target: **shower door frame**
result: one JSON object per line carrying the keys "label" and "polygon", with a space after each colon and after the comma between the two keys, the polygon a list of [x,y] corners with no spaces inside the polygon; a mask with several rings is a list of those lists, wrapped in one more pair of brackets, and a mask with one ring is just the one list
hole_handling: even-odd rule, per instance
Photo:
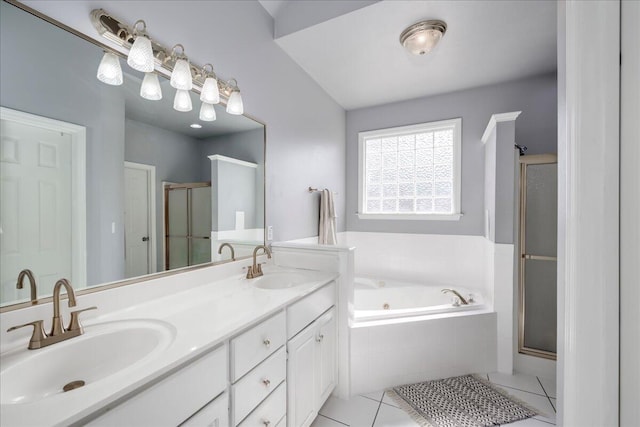
{"label": "shower door frame", "polygon": [[519,291],[518,324],[518,353],[539,357],[552,360],[557,360],[557,353],[533,348],[525,347],[524,343],[525,309],[525,264],[527,259],[542,261],[553,261],[557,263],[557,257],[544,256],[527,254],[525,245],[526,229],[526,170],[529,165],[557,164],[557,154],[540,154],[538,155],[527,155],[519,157],[520,169],[519,204],[519,251],[518,255],[519,261],[519,282],[518,287]]}
{"label": "shower door frame", "polygon": [[[171,236],[169,234],[169,192],[174,190],[185,189],[187,193],[186,201],[187,205],[187,235],[186,237],[189,243],[193,239],[198,237],[191,236],[191,198],[190,194],[192,189],[196,188],[211,187],[213,182],[208,181],[204,182],[182,183],[176,183],[164,182],[164,204],[163,208],[164,214],[164,270],[169,271],[170,252],[169,243],[169,239]],[[190,259],[190,244],[187,244],[187,267],[191,267]],[[209,239],[208,235],[207,237],[203,237],[203,239]]]}

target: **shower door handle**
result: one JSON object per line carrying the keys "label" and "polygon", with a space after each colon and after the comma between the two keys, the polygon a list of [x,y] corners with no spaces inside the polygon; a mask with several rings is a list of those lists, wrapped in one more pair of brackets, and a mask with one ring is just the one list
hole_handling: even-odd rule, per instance
{"label": "shower door handle", "polygon": [[148,236],[146,237],[142,237],[142,241],[145,242],[149,241],[149,237]]}
{"label": "shower door handle", "polygon": [[557,261],[557,257],[546,256],[536,255],[526,254],[522,254],[522,258],[525,259],[531,260],[548,261]]}

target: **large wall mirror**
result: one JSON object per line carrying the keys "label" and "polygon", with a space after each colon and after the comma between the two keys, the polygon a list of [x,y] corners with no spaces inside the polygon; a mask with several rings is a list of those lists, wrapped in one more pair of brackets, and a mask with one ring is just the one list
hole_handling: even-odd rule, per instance
{"label": "large wall mirror", "polygon": [[121,86],[109,86],[97,80],[96,73],[104,48],[5,1],[0,3],[0,103],[2,107],[0,153],[0,305],[3,311],[25,305],[31,299],[28,282],[22,290],[15,287],[19,271],[30,268],[38,283],[38,299],[50,296],[55,281],[64,277],[84,293],[102,286],[137,282],[152,275],[230,260],[232,251],[219,247],[227,241],[235,248],[235,259],[248,256],[255,245],[264,243],[265,126],[252,118],[227,114],[223,105],[217,105],[215,122],[199,121],[199,94],[192,93],[193,111],[179,113],[172,108],[174,91],[164,77],[160,77],[164,99],[152,102],[138,96],[143,73],[130,69],[121,58],[124,82]]}

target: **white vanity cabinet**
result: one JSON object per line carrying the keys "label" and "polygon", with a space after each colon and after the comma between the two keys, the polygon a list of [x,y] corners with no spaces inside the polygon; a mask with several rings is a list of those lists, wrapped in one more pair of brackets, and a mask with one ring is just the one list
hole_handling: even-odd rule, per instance
{"label": "white vanity cabinet", "polygon": [[286,351],[285,347],[286,339],[286,323],[285,310],[277,314],[242,333],[231,340],[231,416],[233,426],[251,426],[257,423],[263,427],[267,421],[270,426],[275,426],[286,414]]}
{"label": "white vanity cabinet", "polygon": [[305,427],[310,425],[316,417],[320,408],[325,402],[335,387],[337,375],[336,368],[336,352],[335,289],[335,285],[331,284],[291,306],[288,311],[296,312],[299,307],[306,307],[305,312],[325,313],[318,316],[307,326],[291,338],[287,343],[288,359],[287,374],[288,396],[288,411],[287,415],[288,427]]}
{"label": "white vanity cabinet", "polygon": [[[108,408],[107,412],[87,423],[90,426],[123,426],[128,425],[140,427],[156,427],[167,426],[174,427],[184,422],[188,425],[196,425],[189,417],[196,416],[202,421],[207,417],[207,422],[197,422],[201,426],[212,425],[216,427],[226,427],[228,423],[228,407],[226,394],[228,365],[227,360],[228,348],[225,344],[194,361],[184,368],[162,380],[113,408]],[[199,411],[205,411],[202,415]]]}

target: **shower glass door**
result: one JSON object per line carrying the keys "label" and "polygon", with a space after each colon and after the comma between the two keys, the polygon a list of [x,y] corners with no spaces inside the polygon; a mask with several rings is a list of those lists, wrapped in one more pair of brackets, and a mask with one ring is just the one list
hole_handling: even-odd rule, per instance
{"label": "shower glass door", "polygon": [[557,301],[556,271],[557,267],[557,161],[556,155],[530,155],[520,157],[521,168],[520,173],[520,223],[519,308],[519,352],[550,359],[556,359]]}
{"label": "shower glass door", "polygon": [[211,246],[210,242],[211,224],[211,183],[170,184],[165,186],[165,269],[167,270],[211,262]]}

